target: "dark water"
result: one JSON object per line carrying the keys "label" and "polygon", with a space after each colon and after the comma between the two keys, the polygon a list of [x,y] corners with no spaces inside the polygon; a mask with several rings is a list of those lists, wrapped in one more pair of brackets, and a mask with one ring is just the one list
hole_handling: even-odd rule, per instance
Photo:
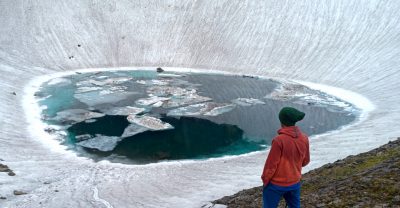
{"label": "dark water", "polygon": [[[203,74],[186,74],[182,77],[162,77],[152,71],[120,71],[111,72],[80,74],[64,77],[69,81],[53,85],[44,84],[38,95],[44,98],[40,103],[49,107],[43,111],[44,122],[65,127],[68,134],[63,143],[81,155],[98,160],[107,159],[112,161],[128,163],[143,163],[156,162],[161,160],[198,159],[228,155],[237,155],[263,149],[269,145],[280,126],[277,114],[283,106],[292,106],[306,113],[305,119],[298,124],[303,131],[309,135],[317,134],[336,129],[353,121],[357,117],[352,113],[339,107],[331,105],[307,104],[300,104],[294,100],[283,101],[266,98],[271,92],[275,90],[279,83],[271,80],[245,77]],[[167,114],[178,107],[152,106],[141,106],[134,102],[139,99],[149,97],[147,89],[158,84],[139,84],[137,80],[146,81],[156,80],[168,82],[168,85],[157,85],[161,87],[169,86],[196,90],[197,95],[212,98],[211,102],[231,104],[235,106],[233,110],[214,116],[203,115],[183,116],[171,116]],[[59,118],[57,113],[70,109],[82,109],[90,112],[105,113],[112,108],[125,106],[145,107],[146,111],[139,114],[152,116],[172,125],[173,129],[158,131],[149,130],[135,135],[118,140],[114,148],[106,151],[77,145],[80,141],[76,136],[89,134],[91,138],[100,135],[120,138],[126,128],[130,125],[126,115],[110,115],[71,122],[71,118]],[[236,98],[249,98],[258,99],[266,104],[255,104],[244,106],[232,103]],[[85,80],[103,81],[109,78],[125,78],[132,78],[128,81],[114,81],[104,85],[95,82],[91,83],[81,82]],[[82,86],[100,88],[88,92],[78,93],[78,89],[83,90]],[[114,89],[111,94],[102,94],[97,91]],[[324,97],[320,92],[310,90],[316,95]],[[171,95],[172,99],[180,96]]]}

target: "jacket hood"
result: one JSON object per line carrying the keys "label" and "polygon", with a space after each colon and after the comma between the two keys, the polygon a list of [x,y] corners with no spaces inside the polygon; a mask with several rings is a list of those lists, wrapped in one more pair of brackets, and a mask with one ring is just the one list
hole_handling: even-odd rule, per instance
{"label": "jacket hood", "polygon": [[302,134],[301,133],[300,129],[296,126],[289,126],[287,127],[282,127],[282,128],[278,130],[278,134],[284,134],[289,136],[293,138],[295,138],[300,137],[298,136]]}

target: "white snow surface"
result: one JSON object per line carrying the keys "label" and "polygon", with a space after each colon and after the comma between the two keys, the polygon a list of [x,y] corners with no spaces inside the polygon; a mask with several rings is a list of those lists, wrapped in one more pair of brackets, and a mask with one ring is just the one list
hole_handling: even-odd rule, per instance
{"label": "white snow surface", "polygon": [[[382,1],[346,0],[324,1],[271,0],[261,1],[139,1],[71,1],[18,1],[6,0],[0,2],[0,118],[0,157],[17,175],[13,177],[0,173],[0,194],[8,199],[0,201],[0,207],[179,207],[200,207],[215,199],[261,184],[260,176],[267,152],[263,151],[238,156],[196,161],[191,160],[142,165],[113,164],[107,161],[95,162],[89,159],[80,157],[59,144],[56,135],[50,135],[42,130],[47,126],[40,122],[40,110],[33,95],[42,82],[61,75],[73,74],[77,68],[81,71],[96,71],[110,67],[114,69],[149,66],[153,70],[160,66],[168,72],[179,67],[191,68],[184,71],[200,71],[234,73],[294,80],[310,83],[306,85],[340,97],[364,110],[361,119],[339,130],[311,137],[311,163],[304,171],[316,168],[326,163],[375,148],[400,135],[400,130],[392,122],[400,120],[400,14],[400,2],[395,0]],[[27,195],[13,196],[13,190],[25,190]]]}

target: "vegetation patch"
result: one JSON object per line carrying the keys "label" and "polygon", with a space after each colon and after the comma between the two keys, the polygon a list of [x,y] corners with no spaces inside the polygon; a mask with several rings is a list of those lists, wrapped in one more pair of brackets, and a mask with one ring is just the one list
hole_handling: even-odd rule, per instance
{"label": "vegetation patch", "polygon": [[[371,151],[354,156],[350,156],[344,159],[323,166],[307,173],[303,176],[302,183],[302,188],[301,203],[303,207],[387,207],[400,207],[400,137],[398,139]],[[262,187],[257,187],[248,190],[244,190],[232,196],[228,196],[215,201],[216,204],[224,204],[230,207],[261,207],[262,201]],[[282,199],[280,207],[286,207]]]}

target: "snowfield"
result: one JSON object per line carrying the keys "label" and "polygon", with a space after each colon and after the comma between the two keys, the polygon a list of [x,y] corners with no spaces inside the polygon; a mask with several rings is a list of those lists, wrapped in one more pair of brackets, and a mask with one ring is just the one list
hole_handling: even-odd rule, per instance
{"label": "snowfield", "polygon": [[[55,1],[47,0],[31,2],[6,0],[0,2],[0,92],[0,157],[17,175],[9,176],[5,173],[0,173],[0,195],[8,198],[0,201],[0,207],[115,207],[209,207],[209,201],[261,184],[260,176],[267,152],[261,151],[239,156],[234,156],[198,161],[189,160],[143,165],[127,165],[111,163],[104,161],[96,163],[86,158],[78,157],[59,143],[56,136],[49,135],[44,131],[45,125],[40,122],[40,108],[36,103],[34,94],[41,83],[55,77],[60,77],[54,83],[65,82],[59,75],[79,72],[136,67],[161,67],[165,70],[223,72],[292,80],[341,98],[364,111],[357,121],[338,130],[311,137],[311,162],[306,171],[347,156],[370,150],[400,136],[400,131],[395,122],[400,119],[400,1],[381,1],[345,0],[310,2],[292,0],[255,2],[249,1],[135,1]],[[13,190],[22,190],[29,194],[18,196],[13,196]]]}

